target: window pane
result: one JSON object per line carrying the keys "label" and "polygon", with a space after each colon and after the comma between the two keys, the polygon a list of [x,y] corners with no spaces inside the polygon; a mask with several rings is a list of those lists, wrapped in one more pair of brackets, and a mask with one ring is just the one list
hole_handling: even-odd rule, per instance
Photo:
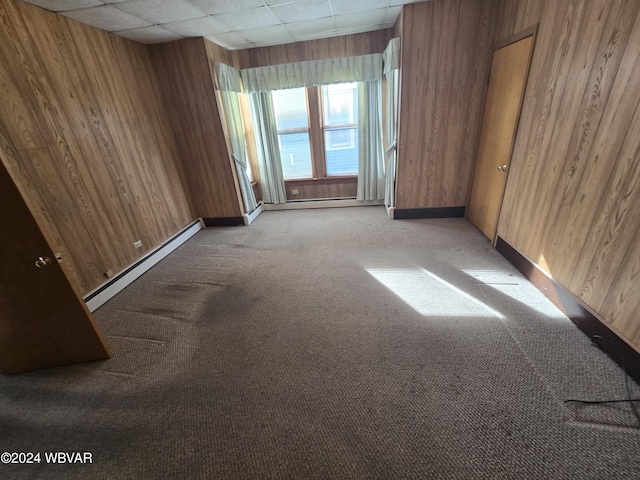
{"label": "window pane", "polygon": [[322,87],[324,121],[324,125],[334,126],[335,125],[343,125],[357,123],[357,106],[358,96],[357,83],[349,83],[347,84],[342,84],[326,85]]}
{"label": "window pane", "polygon": [[[284,179],[312,178],[312,169],[306,96],[305,88],[272,91],[272,97],[278,135],[278,140]],[[298,131],[286,133],[297,128]]]}
{"label": "window pane", "polygon": [[358,129],[352,125],[358,123],[358,88],[357,83],[326,85],[322,87],[323,111],[324,126],[329,128],[325,128],[325,147],[327,176],[357,175],[358,169]]}
{"label": "window pane", "polygon": [[328,176],[357,175],[358,169],[358,132],[357,128],[345,128],[343,129],[337,129],[325,130],[326,167]]}
{"label": "window pane", "polygon": [[294,89],[277,90],[272,92],[272,98],[276,119],[276,123],[278,131],[290,129],[308,127],[308,120],[305,88],[296,88]]}
{"label": "window pane", "polygon": [[284,179],[305,178],[312,178],[312,169],[310,149],[309,135],[306,131],[302,133],[280,134],[278,138]]}

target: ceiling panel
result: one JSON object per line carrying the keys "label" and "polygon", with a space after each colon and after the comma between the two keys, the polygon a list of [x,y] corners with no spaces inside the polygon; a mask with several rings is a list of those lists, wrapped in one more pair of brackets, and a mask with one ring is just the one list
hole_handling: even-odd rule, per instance
{"label": "ceiling panel", "polygon": [[274,14],[280,19],[282,23],[289,23],[323,18],[332,16],[332,10],[330,4],[325,0],[304,0],[286,4],[276,5],[270,7]]}
{"label": "ceiling panel", "polygon": [[117,32],[117,34],[125,38],[139,42],[149,44],[167,42],[184,38],[179,35],[169,31],[159,26],[155,25],[148,27]]}
{"label": "ceiling panel", "polygon": [[74,20],[144,43],[156,43],[170,41],[181,38],[204,36],[228,49],[240,49],[278,44],[291,41],[308,40],[350,33],[357,33],[392,27],[395,23],[404,5],[415,0],[21,0],[61,14]]}
{"label": "ceiling panel", "polygon": [[191,4],[209,14],[219,14],[245,10],[256,8],[264,5],[263,0],[186,0]]}
{"label": "ceiling panel", "polygon": [[277,25],[281,23],[276,16],[272,13],[268,7],[264,6],[258,8],[216,15],[213,16],[219,21],[228,25],[234,30],[238,31],[268,26]]}
{"label": "ceiling panel", "polygon": [[164,0],[133,0],[116,4],[118,8],[128,13],[144,19],[154,24],[160,24],[192,19],[206,16],[206,13],[200,9],[193,6],[183,0],[174,0],[170,1]]}
{"label": "ceiling panel", "polygon": [[151,25],[151,23],[138,17],[129,14],[110,5],[103,5],[101,6],[84,9],[62,12],[63,15],[85,24],[108,31],[115,31],[143,27]]}
{"label": "ceiling panel", "polygon": [[282,42],[287,41],[290,43],[295,41],[290,32],[282,25],[276,25],[272,26],[242,31],[238,32],[238,33],[251,42],[257,44],[263,42],[267,39],[273,42]]}
{"label": "ceiling panel", "polygon": [[231,28],[210,16],[172,23],[163,24],[162,27],[184,37],[201,36],[205,36],[222,33],[227,33],[231,31]]}
{"label": "ceiling panel", "polygon": [[48,10],[58,12],[77,9],[85,8],[102,5],[104,2],[97,0],[32,0],[27,3],[30,3]]}
{"label": "ceiling panel", "polygon": [[334,35],[338,34],[334,16],[320,19],[287,24],[286,27],[296,38],[303,36],[307,37],[323,33],[330,32]]}
{"label": "ceiling panel", "polygon": [[[364,12],[366,11],[389,7],[390,1],[388,0],[330,0],[333,7],[334,14],[337,15],[347,14],[357,12]],[[410,3],[409,1],[404,3]]]}

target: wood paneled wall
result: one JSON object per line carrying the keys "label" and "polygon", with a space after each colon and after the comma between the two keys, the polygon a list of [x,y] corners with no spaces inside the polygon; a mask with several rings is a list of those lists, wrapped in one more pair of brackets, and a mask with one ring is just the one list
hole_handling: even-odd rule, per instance
{"label": "wood paneled wall", "polygon": [[640,3],[636,0],[588,0],[569,2],[526,0],[515,2],[503,0],[500,7],[495,38],[506,37],[539,22],[539,31],[510,169],[498,234],[545,270],[577,296],[640,351],[640,240]]}
{"label": "wood paneled wall", "polygon": [[190,193],[198,216],[207,218],[242,217],[242,204],[237,192],[235,176],[226,143],[223,127],[217,104],[210,62],[220,61],[231,65],[238,64],[232,53],[201,38],[193,38],[149,46],[160,85],[168,106],[172,126],[187,177]]}
{"label": "wood paneled wall", "polygon": [[[383,52],[393,35],[393,29],[387,29],[359,34],[348,35],[267,47],[254,48],[247,51],[249,57],[242,61],[242,68],[264,66],[313,60],[317,60],[364,55]],[[245,63],[248,59],[249,64]]]}
{"label": "wood paneled wall", "polygon": [[[312,180],[305,180],[285,181],[286,196],[288,200],[350,198],[355,198],[357,194],[357,177],[332,178]],[[297,193],[293,192],[297,189]]]}
{"label": "wood paneled wall", "polygon": [[416,208],[466,205],[469,196],[483,110],[490,60],[493,11],[490,2],[479,0],[432,0],[434,1],[406,5],[396,30],[400,30],[402,54],[401,79],[401,98],[398,141],[397,208]]}
{"label": "wood paneled wall", "polygon": [[[161,243],[197,217],[184,190],[184,174],[177,161],[177,149],[146,47],[14,0],[0,0],[0,94],[2,101],[0,112],[0,156],[55,251],[60,251],[64,257],[63,268],[82,293],[86,293],[107,280],[105,272],[115,273],[134,262],[146,251]],[[135,249],[132,243],[141,239],[145,248]]]}

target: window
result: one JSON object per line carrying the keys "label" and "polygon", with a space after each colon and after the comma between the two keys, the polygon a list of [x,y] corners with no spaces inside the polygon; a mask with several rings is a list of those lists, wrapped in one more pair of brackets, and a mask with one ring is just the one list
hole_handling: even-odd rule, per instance
{"label": "window", "polygon": [[310,131],[305,88],[295,88],[297,89],[277,90],[272,92],[272,98],[276,120],[279,147],[283,171],[284,179],[301,178],[312,178],[312,165],[310,145]]}
{"label": "window", "polygon": [[327,176],[346,175],[357,175],[358,167],[358,126],[357,111],[358,91],[356,83],[328,85],[322,87],[323,113],[323,124],[325,148],[326,170]]}
{"label": "window", "polygon": [[358,90],[357,83],[349,83],[272,91],[272,95],[284,180],[298,179],[319,178],[335,176],[353,176],[358,174]]}

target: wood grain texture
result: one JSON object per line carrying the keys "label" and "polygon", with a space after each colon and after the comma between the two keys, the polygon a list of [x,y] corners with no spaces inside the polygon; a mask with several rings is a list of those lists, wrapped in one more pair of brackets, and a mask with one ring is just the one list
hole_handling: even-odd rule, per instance
{"label": "wood grain texture", "polygon": [[530,36],[494,51],[493,55],[490,79],[485,106],[480,139],[467,218],[493,242],[504,190],[506,184],[512,147],[525,84],[533,38]]}
{"label": "wood grain texture", "polygon": [[387,29],[370,32],[320,39],[274,46],[249,49],[247,53],[249,63],[242,66],[241,68],[265,66],[304,61],[356,56],[383,52],[393,35],[393,29]]}
{"label": "wood grain texture", "polygon": [[[286,196],[288,200],[294,200],[328,198],[355,198],[357,194],[357,177],[343,177],[341,178],[332,178],[308,180],[285,181]],[[293,189],[299,190],[297,194],[293,194]]]}
{"label": "wood grain texture", "polygon": [[401,98],[398,139],[397,208],[416,208],[450,206],[466,204],[468,199],[478,141],[491,52],[492,3],[473,0],[435,0],[405,6],[400,27],[402,59],[401,74]]}
{"label": "wood grain texture", "polygon": [[[0,217],[2,221],[0,232],[0,262],[3,267],[0,272],[0,372],[5,374],[22,372],[110,358],[110,353],[85,304],[69,282],[61,267],[54,258],[54,253],[2,162],[0,162]],[[0,157],[16,157],[17,153],[9,141],[4,137]],[[50,264],[39,267],[34,264],[38,257],[49,259]]]}
{"label": "wood grain texture", "polygon": [[577,2],[558,2],[531,0],[516,2],[505,0],[498,3],[495,36],[507,36],[539,22],[539,33],[512,159],[511,169],[498,231],[500,236],[542,267],[603,319],[640,351],[640,320],[637,316],[640,294],[640,215],[640,81],[640,2],[633,0],[585,0]]}
{"label": "wood grain texture", "polygon": [[[4,150],[9,143],[15,146],[15,156],[3,156],[3,161],[55,250],[63,254],[65,271],[84,294],[105,281],[104,271],[116,272],[129,265],[194,219],[195,215],[185,191],[176,147],[146,47],[14,0],[1,0],[0,5],[0,85],[3,101],[0,117],[0,132]],[[136,250],[132,243],[141,239],[145,248]]]}
{"label": "wood grain texture", "polygon": [[169,116],[185,171],[190,193],[197,215],[203,217],[242,217],[242,204],[239,200],[234,171],[231,166],[222,123],[217,103],[210,63],[217,61],[233,65],[234,61],[229,52],[206,41],[202,38],[192,38],[174,42],[152,45],[149,49],[162,91],[168,106]]}

